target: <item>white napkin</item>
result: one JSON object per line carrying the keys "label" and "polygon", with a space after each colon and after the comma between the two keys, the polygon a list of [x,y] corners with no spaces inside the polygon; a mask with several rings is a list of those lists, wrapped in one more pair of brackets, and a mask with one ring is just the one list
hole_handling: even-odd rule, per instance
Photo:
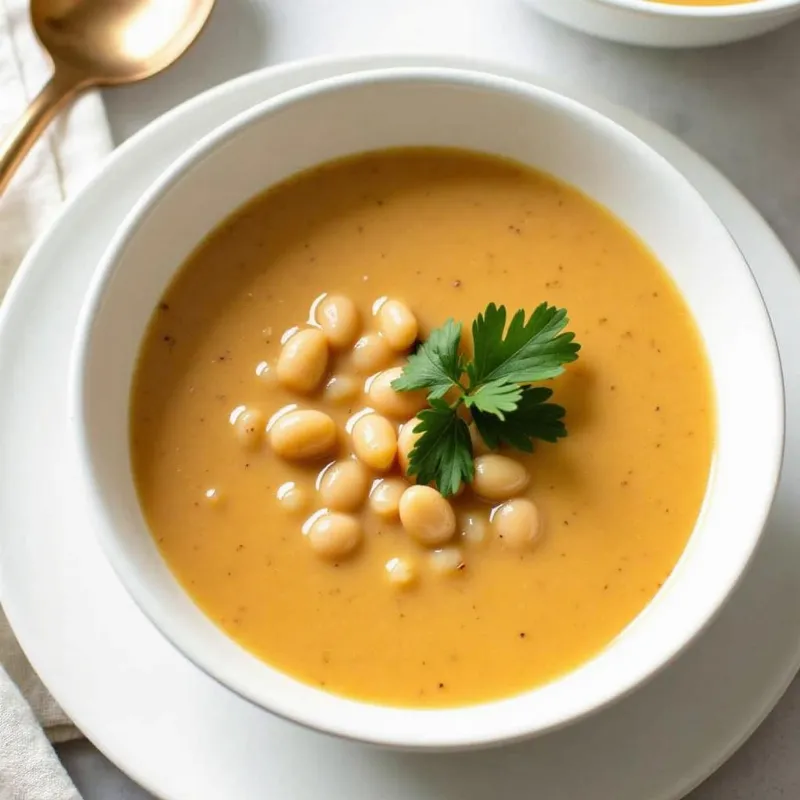
{"label": "white napkin", "polygon": [[[34,147],[0,201],[0,299],[33,240],[48,226],[66,198],[85,182],[112,148],[109,130],[100,98],[95,92],[84,96],[52,124],[46,136]],[[42,732],[42,726],[51,741],[63,741],[80,735],[37,677],[13,636],[4,615],[0,612],[0,800],[74,800],[79,797]],[[0,0],[0,139],[50,76],[51,67],[31,28],[27,0]]]}
{"label": "white napkin", "polygon": [[[83,97],[53,122],[47,133],[27,157],[5,194],[0,199],[0,298],[4,294],[11,277],[33,241],[49,224],[67,196],[74,193],[94,172],[97,166],[112,148],[108,125],[99,95],[92,93]],[[0,0],[0,136],[16,120],[49,77],[51,67],[31,28],[27,0]]]}

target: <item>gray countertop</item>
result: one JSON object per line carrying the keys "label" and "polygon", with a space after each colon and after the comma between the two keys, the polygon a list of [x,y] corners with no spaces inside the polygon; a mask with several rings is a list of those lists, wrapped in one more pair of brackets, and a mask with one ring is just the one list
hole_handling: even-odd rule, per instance
{"label": "gray countertop", "polygon": [[[703,51],[654,51],[605,43],[566,31],[540,18],[516,0],[304,0],[219,0],[218,8],[200,41],[177,66],[147,83],[106,92],[106,104],[114,138],[118,144],[160,114],[193,95],[223,81],[249,71],[293,59],[319,55],[388,52],[456,53],[509,62],[599,93],[646,116],[680,136],[722,170],[762,212],[800,262],[800,23],[751,42]],[[692,800],[773,800],[800,797],[800,684],[796,682],[763,726],[730,762],[692,794]],[[86,741],[62,745],[58,751],[86,800],[144,800],[151,796],[134,785]]]}

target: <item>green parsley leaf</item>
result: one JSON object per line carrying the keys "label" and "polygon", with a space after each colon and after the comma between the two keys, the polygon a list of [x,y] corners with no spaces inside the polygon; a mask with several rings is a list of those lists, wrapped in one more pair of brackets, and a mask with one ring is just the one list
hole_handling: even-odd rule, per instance
{"label": "green parsley leaf", "polygon": [[405,391],[429,389],[429,399],[437,399],[443,397],[451,388],[458,386],[464,369],[463,358],[459,352],[462,325],[449,319],[439,328],[433,330],[427,340],[410,356],[401,376],[391,383],[395,391]]}
{"label": "green parsley leaf", "polygon": [[514,411],[522,397],[523,389],[515,383],[510,383],[505,380],[497,380],[480,386],[472,393],[464,396],[464,404],[474,412],[478,411],[493,415],[501,420],[505,420],[505,413]]}
{"label": "green parsley leaf", "polygon": [[455,493],[463,481],[472,481],[474,474],[471,441],[467,424],[457,413],[456,409],[451,407],[442,399],[431,399],[431,408],[423,410],[419,415],[419,423],[414,429],[414,433],[422,433],[411,452],[408,474],[416,476],[418,483],[425,484],[433,483],[441,494],[446,497]]}
{"label": "green parsley leaf", "polygon": [[[418,414],[420,421],[413,431],[420,434],[410,454],[408,473],[424,484],[434,484],[445,497],[455,493],[463,481],[471,481],[474,473],[472,446],[467,423],[458,413],[461,403],[468,409],[479,433],[491,450],[506,445],[527,452],[532,452],[534,439],[555,442],[566,434],[563,407],[547,402],[552,394],[550,388],[529,386],[534,382],[554,378],[563,372],[564,364],[574,361],[580,348],[572,333],[563,331],[568,322],[565,310],[541,303],[527,319],[523,309],[515,313],[506,330],[506,307],[490,304],[472,324],[474,356],[470,362],[459,351],[462,326],[450,319],[443,326],[432,331],[429,337],[409,359],[401,375],[391,384],[396,391],[427,390],[430,407]],[[443,399],[452,389],[451,404]],[[466,371],[469,385],[460,383]]]}
{"label": "green parsley leaf", "polygon": [[473,322],[474,359],[467,367],[471,388],[496,380],[524,384],[556,377],[562,373],[564,364],[575,360],[580,346],[574,340],[574,333],[561,333],[568,322],[565,310],[543,303],[537,307],[526,322],[525,311],[521,309],[515,313],[504,336],[506,320],[506,308],[492,303]]}
{"label": "green parsley leaf", "polygon": [[545,402],[552,396],[552,390],[545,387],[534,387],[526,386],[522,391],[522,395],[516,408],[503,418],[477,409],[472,410],[473,420],[479,433],[488,447],[495,449],[504,444],[525,452],[530,452],[534,449],[532,440],[537,439],[553,443],[568,434],[564,423],[565,410],[561,405]]}

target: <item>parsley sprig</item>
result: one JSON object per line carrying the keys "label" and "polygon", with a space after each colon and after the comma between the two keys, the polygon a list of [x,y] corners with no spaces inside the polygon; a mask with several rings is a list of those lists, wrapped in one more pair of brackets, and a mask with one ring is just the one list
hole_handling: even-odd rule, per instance
{"label": "parsley sprig", "polygon": [[542,303],[526,318],[525,310],[516,311],[506,330],[507,308],[491,303],[472,323],[473,355],[471,361],[460,351],[462,325],[450,319],[433,331],[410,357],[401,375],[391,385],[397,391],[427,390],[430,407],[421,412],[414,432],[421,434],[410,454],[408,473],[415,476],[420,483],[433,483],[445,497],[457,492],[462,482],[473,480],[473,454],[469,428],[458,407],[467,407],[480,436],[491,449],[506,445],[525,452],[532,452],[534,439],[553,442],[566,435],[563,406],[548,402],[552,389],[529,384],[555,378],[564,371],[564,365],[577,359],[580,346],[574,339],[574,333],[563,331],[569,321],[565,310]]}

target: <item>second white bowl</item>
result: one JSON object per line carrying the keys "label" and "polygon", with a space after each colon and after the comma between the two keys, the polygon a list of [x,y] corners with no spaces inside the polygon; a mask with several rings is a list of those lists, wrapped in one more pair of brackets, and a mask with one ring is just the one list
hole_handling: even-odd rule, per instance
{"label": "second white bowl", "polygon": [[679,48],[718,45],[754,37],[776,29],[800,17],[800,0],[757,0],[753,2],[724,5],[680,5],[643,0],[525,0],[536,10],[555,20],[585,33],[623,43],[648,46]]}

